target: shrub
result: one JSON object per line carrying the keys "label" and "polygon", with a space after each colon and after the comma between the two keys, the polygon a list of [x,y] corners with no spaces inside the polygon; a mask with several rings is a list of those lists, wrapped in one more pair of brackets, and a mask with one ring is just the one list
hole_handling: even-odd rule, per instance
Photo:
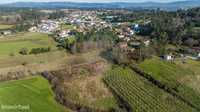
{"label": "shrub", "polygon": [[28,53],[28,49],[27,48],[23,48],[18,52],[23,55],[27,55]]}
{"label": "shrub", "polygon": [[49,47],[45,48],[33,48],[30,52],[29,54],[38,54],[47,52],[51,51],[51,48]]}
{"label": "shrub", "polygon": [[14,56],[16,55],[12,52],[8,55],[13,56]]}

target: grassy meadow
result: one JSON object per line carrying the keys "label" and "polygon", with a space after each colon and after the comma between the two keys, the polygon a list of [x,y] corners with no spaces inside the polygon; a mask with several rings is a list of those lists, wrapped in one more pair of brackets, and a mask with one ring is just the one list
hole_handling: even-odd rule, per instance
{"label": "grassy meadow", "polygon": [[159,80],[166,84],[167,84],[173,87],[173,86],[177,86],[179,84],[178,80],[183,77],[190,75],[194,75],[192,71],[191,70],[187,70],[173,63],[159,59],[158,57],[154,57],[154,58],[147,60],[146,60],[139,65],[140,68],[146,72],[152,75],[153,78],[154,76],[154,78]]}
{"label": "grassy meadow", "polygon": [[33,48],[48,47],[52,47],[50,48],[55,49],[55,43],[47,34],[35,33],[21,33],[13,35],[6,37],[5,37],[2,39],[0,39],[0,58],[4,56],[4,57],[7,56],[12,55],[10,54],[18,55],[20,50],[23,48],[28,48],[26,49],[31,50]]}
{"label": "grassy meadow", "polygon": [[0,68],[12,67],[15,66],[22,65],[23,62],[24,64],[24,62],[28,64],[45,64],[53,62],[57,62],[57,61],[61,62],[59,60],[64,63],[63,59],[67,58],[67,54],[63,51],[53,51],[55,52],[41,53],[43,54],[33,55],[25,55],[11,56],[3,58],[0,58]]}
{"label": "grassy meadow", "polygon": [[182,61],[180,60],[175,61],[176,64],[187,70],[188,70],[192,71],[195,75],[190,76],[188,77],[182,78],[181,82],[185,83],[186,84],[190,87],[194,89],[200,93],[200,85],[199,87],[200,81],[200,61],[197,61],[189,59],[184,62],[186,63],[182,63]]}
{"label": "grassy meadow", "polygon": [[[54,100],[54,95],[49,84],[47,80],[40,76],[33,76],[35,77],[30,77],[26,79],[14,81],[2,82],[0,84],[0,106],[1,104],[0,112],[66,112],[64,108]],[[11,105],[9,106],[20,105],[25,106],[27,107],[23,109],[21,108],[7,109],[2,107],[2,105]]]}

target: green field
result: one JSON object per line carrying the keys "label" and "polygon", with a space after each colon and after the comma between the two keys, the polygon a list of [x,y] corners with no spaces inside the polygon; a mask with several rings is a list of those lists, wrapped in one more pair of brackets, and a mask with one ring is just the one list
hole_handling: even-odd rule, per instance
{"label": "green field", "polygon": [[6,29],[10,29],[14,26],[12,25],[4,25],[0,24],[0,30]]}
{"label": "green field", "polygon": [[[0,83],[0,112],[64,112],[64,108],[54,100],[54,95],[49,84],[47,80],[40,76],[34,76],[36,77],[31,77],[27,79],[19,80],[15,81],[11,81]],[[14,106],[16,105],[20,105],[25,107],[24,109],[22,108],[16,108],[11,109],[3,107],[4,106]]]}
{"label": "green field", "polygon": [[182,78],[182,82],[183,82],[189,86],[190,87],[194,89],[200,93],[200,85],[199,87],[200,81],[200,77],[199,79],[200,75],[200,68],[199,70],[200,66],[200,61],[197,61],[189,59],[184,61],[186,62],[184,63],[183,64],[181,60],[179,60],[175,61],[176,64],[187,70],[193,71],[192,72],[196,75],[193,75],[187,78],[183,79]]}
{"label": "green field", "polygon": [[181,101],[160,89],[150,83],[145,79],[139,76],[131,70],[132,69],[126,68],[116,67],[108,72],[104,80],[109,87],[121,98],[124,105],[128,106],[131,112],[196,112],[195,110]]}
{"label": "green field", "polygon": [[[195,65],[191,66],[189,64],[188,68],[184,68],[184,66],[179,64],[176,64],[176,62],[169,62],[162,60],[158,58],[154,58],[146,60],[139,65],[139,68],[150,75],[152,78],[160,82],[168,87],[178,95],[185,99],[186,101],[190,103],[197,108],[200,109],[200,92],[195,89],[191,86],[194,81],[196,80],[191,80],[195,77],[198,77],[200,74],[196,74],[194,70],[192,69],[198,69],[196,70],[200,69],[198,67],[200,66]],[[196,85],[197,87],[198,89],[198,85]],[[196,84],[192,85],[195,86],[195,85]],[[195,67],[193,66],[197,66]]]}
{"label": "green field", "polygon": [[13,55],[19,54],[19,51],[23,48],[27,48],[29,50],[33,49],[31,48],[48,47],[52,47],[50,48],[55,49],[55,43],[47,34],[35,33],[22,33],[14,35],[6,37],[5,37],[2,39],[0,39],[0,57],[5,56],[9,56],[11,54],[15,54]]}
{"label": "green field", "polygon": [[191,70],[187,70],[173,63],[166,61],[160,59],[156,57],[153,58],[148,60],[146,60],[139,65],[140,68],[146,72],[152,75],[152,77],[161,81],[165,84],[167,84],[171,87],[175,87],[179,85],[180,83],[177,81],[181,78],[189,75],[194,75],[192,71]]}

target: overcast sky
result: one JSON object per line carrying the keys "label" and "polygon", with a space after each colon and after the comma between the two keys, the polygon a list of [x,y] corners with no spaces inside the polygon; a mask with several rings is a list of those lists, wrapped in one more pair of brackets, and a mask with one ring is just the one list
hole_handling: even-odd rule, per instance
{"label": "overcast sky", "polygon": [[96,2],[94,3],[101,2],[144,2],[148,1],[159,2],[167,2],[180,1],[184,1],[182,0],[0,0],[0,3],[4,3],[19,2],[48,2],[63,1],[61,2],[65,1],[78,2]]}

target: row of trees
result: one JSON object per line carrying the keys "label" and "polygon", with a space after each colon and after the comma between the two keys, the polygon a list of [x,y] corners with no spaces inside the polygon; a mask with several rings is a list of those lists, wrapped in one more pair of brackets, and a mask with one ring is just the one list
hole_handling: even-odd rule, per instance
{"label": "row of trees", "polygon": [[38,54],[48,52],[52,51],[51,50],[51,48],[49,47],[45,48],[32,48],[30,52],[29,51],[27,48],[23,48],[18,52],[23,55],[34,54]]}

